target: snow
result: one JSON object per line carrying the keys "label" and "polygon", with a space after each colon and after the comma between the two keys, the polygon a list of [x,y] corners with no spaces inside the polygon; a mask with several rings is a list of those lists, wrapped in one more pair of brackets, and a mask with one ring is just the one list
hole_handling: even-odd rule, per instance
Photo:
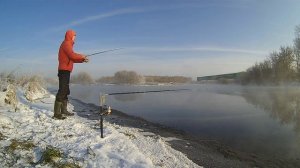
{"label": "snow", "polygon": [[[81,167],[125,167],[182,167],[200,167],[187,158],[184,154],[171,148],[167,141],[175,138],[173,137],[164,139],[159,136],[152,133],[146,133],[139,129],[130,127],[122,126],[104,121],[104,138],[101,138],[98,120],[88,120],[77,115],[69,117],[65,120],[56,120],[52,119],[55,96],[44,91],[30,94],[32,97],[29,102],[25,96],[25,91],[22,89],[17,89],[17,96],[19,101],[17,113],[13,111],[11,106],[5,105],[3,100],[5,96],[4,92],[0,92],[0,132],[5,138],[0,139],[0,167],[56,167],[50,164],[45,165],[39,162],[43,152],[49,146],[57,148],[63,153],[63,157],[57,159],[57,162],[70,162],[75,163]],[[7,150],[13,139],[20,141],[32,142],[36,147],[27,150],[23,149],[17,149],[10,154]],[[68,106],[69,110],[74,110],[74,106],[79,107],[83,110],[89,108],[88,104],[83,105],[73,100]]]}
{"label": "snow", "polygon": [[48,94],[48,91],[42,87],[40,83],[38,82],[29,82],[25,87],[25,92],[24,94],[27,100],[33,101],[44,97],[44,95]]}

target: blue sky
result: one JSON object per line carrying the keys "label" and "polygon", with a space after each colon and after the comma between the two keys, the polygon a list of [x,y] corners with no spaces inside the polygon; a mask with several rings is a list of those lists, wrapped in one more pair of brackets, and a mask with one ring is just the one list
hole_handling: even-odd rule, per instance
{"label": "blue sky", "polygon": [[294,0],[200,0],[196,1],[168,0],[126,0],[99,1],[71,0],[52,1],[40,0],[0,0],[0,56],[2,64],[0,70],[8,72],[19,67],[17,71],[55,77],[57,70],[57,55],[59,46],[63,39],[66,30],[73,29],[78,33],[74,49],[78,53],[88,54],[98,51],[115,48],[124,48],[121,50],[92,57],[88,64],[76,64],[73,72],[86,71],[96,77],[111,75],[120,70],[133,70],[144,75],[181,75],[193,77],[243,71],[256,62],[264,60],[270,52],[277,50],[281,46],[292,45],[295,26],[300,24],[300,1]]}

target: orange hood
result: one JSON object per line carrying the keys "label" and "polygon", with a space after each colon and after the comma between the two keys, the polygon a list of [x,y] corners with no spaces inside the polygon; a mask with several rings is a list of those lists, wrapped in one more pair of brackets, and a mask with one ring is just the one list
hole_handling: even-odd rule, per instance
{"label": "orange hood", "polygon": [[73,36],[76,36],[76,32],[72,30],[68,30],[65,35],[65,41],[72,41]]}

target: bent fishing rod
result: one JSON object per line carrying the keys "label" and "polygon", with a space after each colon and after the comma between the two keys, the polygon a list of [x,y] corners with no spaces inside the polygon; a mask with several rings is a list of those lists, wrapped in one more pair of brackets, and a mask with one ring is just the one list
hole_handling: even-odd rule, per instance
{"label": "bent fishing rod", "polygon": [[98,52],[91,54],[85,56],[91,57],[89,56],[91,56],[100,54],[113,51],[120,50],[124,48],[116,48],[114,49],[106,50]]}
{"label": "bent fishing rod", "polygon": [[99,119],[101,138],[104,138],[103,133],[103,122],[104,118],[103,117],[111,114],[112,110],[110,106],[106,105],[106,96],[113,95],[118,95],[135,94],[151,93],[164,92],[170,92],[174,91],[174,92],[186,90],[191,90],[189,89],[166,89],[164,90],[156,90],[142,91],[124,92],[119,92],[104,94],[100,94],[100,119]]}

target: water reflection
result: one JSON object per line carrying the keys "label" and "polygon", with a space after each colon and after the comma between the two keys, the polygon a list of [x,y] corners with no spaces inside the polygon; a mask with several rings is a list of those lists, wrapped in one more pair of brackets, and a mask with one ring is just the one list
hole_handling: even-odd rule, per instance
{"label": "water reflection", "polygon": [[260,108],[269,113],[271,118],[278,120],[282,124],[287,125],[292,125],[296,133],[300,136],[300,89],[293,87],[275,88],[263,88],[254,87],[250,88],[243,88],[242,96],[246,99],[247,102],[252,104],[259,108]]}
{"label": "water reflection", "polygon": [[[73,97],[73,91],[75,91],[76,98],[81,98],[79,99],[85,100],[89,98],[94,93],[92,89],[87,89],[90,87],[88,86],[84,86],[75,84],[75,86],[73,83],[70,87],[71,91],[71,97]],[[76,90],[71,89],[75,87],[80,87],[80,89]],[[97,97],[97,100],[100,99],[98,98],[100,94],[98,92],[96,99]]]}
{"label": "water reflection", "polygon": [[295,142],[294,150],[300,149],[300,89],[291,87],[287,87],[285,88],[250,88],[245,89],[242,95],[246,100],[248,102],[263,110],[268,113],[270,117],[279,121],[283,125],[290,126],[293,131],[294,129],[295,137]]}
{"label": "water reflection", "polygon": [[142,97],[142,94],[130,94],[126,95],[113,95],[113,97],[114,99],[119,101],[122,102],[127,102],[134,101]]}

